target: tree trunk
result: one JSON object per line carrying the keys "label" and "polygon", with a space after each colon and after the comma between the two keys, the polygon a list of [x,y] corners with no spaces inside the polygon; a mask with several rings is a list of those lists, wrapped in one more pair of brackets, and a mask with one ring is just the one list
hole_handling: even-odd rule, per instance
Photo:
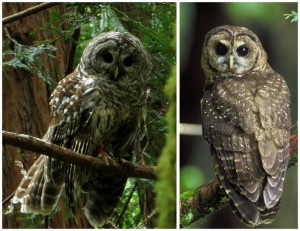
{"label": "tree trunk", "polygon": [[[11,69],[3,72],[3,125],[3,130],[32,135],[41,138],[46,131],[49,121],[49,116],[48,99],[51,91],[42,79],[24,70],[16,69]],[[51,11],[59,11],[62,15],[65,11],[65,4],[60,4],[53,7],[28,16],[3,26],[3,30],[7,30],[12,38],[22,45],[32,45],[37,41],[42,41],[54,39],[58,36],[46,30],[36,30],[49,21],[49,16]],[[20,172],[20,168],[15,165],[15,161],[21,161],[27,171],[35,159],[32,155],[26,155],[25,151],[8,146],[3,146],[3,156],[2,154],[3,172],[3,200],[15,191],[23,176]],[[45,55],[41,56],[40,59],[43,66],[55,82],[59,81],[64,75],[65,69],[67,64],[70,47],[70,43],[62,39],[58,39],[53,45],[58,48],[53,54],[56,58],[51,60]],[[40,3],[25,3],[17,2],[15,3],[3,3],[3,17],[9,16],[39,4]],[[17,217],[25,217],[17,213],[3,216],[3,228],[20,228],[28,225],[30,221],[22,219],[17,219]],[[74,225],[66,222],[63,216],[63,211],[60,210],[49,222],[49,227],[62,228],[67,228],[74,227]],[[6,209],[10,202],[2,207]],[[3,37],[3,41],[8,39]],[[10,44],[12,49],[14,44]],[[39,219],[43,220],[42,215]],[[35,33],[31,34],[35,29]]]}

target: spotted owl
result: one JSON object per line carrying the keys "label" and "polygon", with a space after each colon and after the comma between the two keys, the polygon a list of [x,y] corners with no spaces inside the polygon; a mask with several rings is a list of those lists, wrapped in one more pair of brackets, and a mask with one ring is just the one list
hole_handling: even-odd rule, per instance
{"label": "spotted owl", "polygon": [[290,114],[290,98],[288,86],[280,74],[276,73],[268,64],[267,55],[257,35],[246,28],[233,26],[220,26],[209,31],[205,38],[202,54],[201,64],[206,77],[204,95],[201,102],[204,138],[210,145],[212,159],[216,175],[222,187],[229,198],[232,209],[242,222],[249,226],[256,226],[271,223],[279,208],[289,156],[289,140],[291,123]]}
{"label": "spotted owl", "polygon": [[[138,151],[139,141],[144,131],[144,123],[147,93],[146,85],[147,79],[151,71],[151,58],[139,39],[127,33],[108,32],[101,34],[92,40],[85,49],[79,64],[74,72],[62,79],[51,95],[50,102],[50,110],[51,122],[42,140],[59,145],[77,152],[91,156],[98,157],[104,154],[111,157],[121,158],[131,161],[133,154]],[[48,214],[55,208],[60,197],[65,189],[67,203],[73,214],[82,209],[90,224],[96,227],[103,225],[106,220],[111,217],[118,203],[124,189],[127,178],[120,176],[108,176],[99,171],[94,171],[74,165],[62,162],[56,159],[41,155],[32,166],[22,180],[12,200],[13,203],[21,203],[21,212],[26,213]]]}

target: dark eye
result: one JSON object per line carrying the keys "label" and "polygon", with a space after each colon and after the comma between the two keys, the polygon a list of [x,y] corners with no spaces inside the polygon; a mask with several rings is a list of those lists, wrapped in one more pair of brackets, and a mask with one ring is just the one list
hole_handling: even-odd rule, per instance
{"label": "dark eye", "polygon": [[246,56],[249,52],[249,49],[244,45],[243,45],[239,47],[238,46],[237,51],[238,55],[242,57]]}
{"label": "dark eye", "polygon": [[228,48],[223,44],[222,43],[218,43],[215,48],[216,53],[223,56],[228,52]]}
{"label": "dark eye", "polygon": [[126,57],[123,61],[124,66],[128,67],[132,65],[134,61],[133,60],[130,56],[128,57]]}
{"label": "dark eye", "polygon": [[106,53],[102,55],[103,59],[106,63],[112,63],[113,61],[113,57],[110,53]]}

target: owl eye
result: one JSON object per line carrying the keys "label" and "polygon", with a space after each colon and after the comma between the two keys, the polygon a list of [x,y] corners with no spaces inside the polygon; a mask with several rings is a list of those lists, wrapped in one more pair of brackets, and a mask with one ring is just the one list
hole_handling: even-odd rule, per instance
{"label": "owl eye", "polygon": [[228,48],[223,44],[221,43],[217,43],[216,47],[215,48],[216,53],[223,56],[228,52]]}
{"label": "owl eye", "polygon": [[123,61],[123,65],[127,67],[130,67],[133,63],[134,62],[132,58],[130,56],[126,57]]}
{"label": "owl eye", "polygon": [[106,63],[112,63],[113,62],[113,58],[112,54],[108,53],[106,53],[102,55],[103,59]]}
{"label": "owl eye", "polygon": [[249,52],[249,49],[244,45],[243,45],[239,47],[238,46],[237,51],[238,55],[242,57],[246,56]]}

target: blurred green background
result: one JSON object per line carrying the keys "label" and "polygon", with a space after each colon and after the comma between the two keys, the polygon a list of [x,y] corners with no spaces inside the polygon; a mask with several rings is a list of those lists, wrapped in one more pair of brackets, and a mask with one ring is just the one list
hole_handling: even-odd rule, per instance
{"label": "blurred green background", "polygon": [[[204,75],[201,69],[200,62],[203,42],[206,33],[211,29],[217,26],[224,25],[233,25],[246,27],[258,35],[268,55],[270,64],[272,68],[283,76],[290,88],[292,105],[291,107],[292,117],[292,124],[296,124],[297,116],[297,23],[285,19],[284,14],[291,13],[292,10],[297,12],[297,3],[262,3],[257,2],[253,3],[180,3],[180,123],[184,123],[201,124],[200,111],[200,100],[203,94]],[[187,190],[193,189],[209,181],[214,178],[214,174],[211,162],[209,147],[202,137],[198,136],[184,135],[180,135],[180,187],[181,193]],[[259,228],[297,228],[297,223],[298,211],[297,190],[298,186],[297,175],[297,167],[293,167],[287,170],[287,171],[281,207],[272,224],[258,227]],[[230,208],[228,207],[209,216],[204,224],[195,223],[188,228],[246,228],[233,214]]]}

